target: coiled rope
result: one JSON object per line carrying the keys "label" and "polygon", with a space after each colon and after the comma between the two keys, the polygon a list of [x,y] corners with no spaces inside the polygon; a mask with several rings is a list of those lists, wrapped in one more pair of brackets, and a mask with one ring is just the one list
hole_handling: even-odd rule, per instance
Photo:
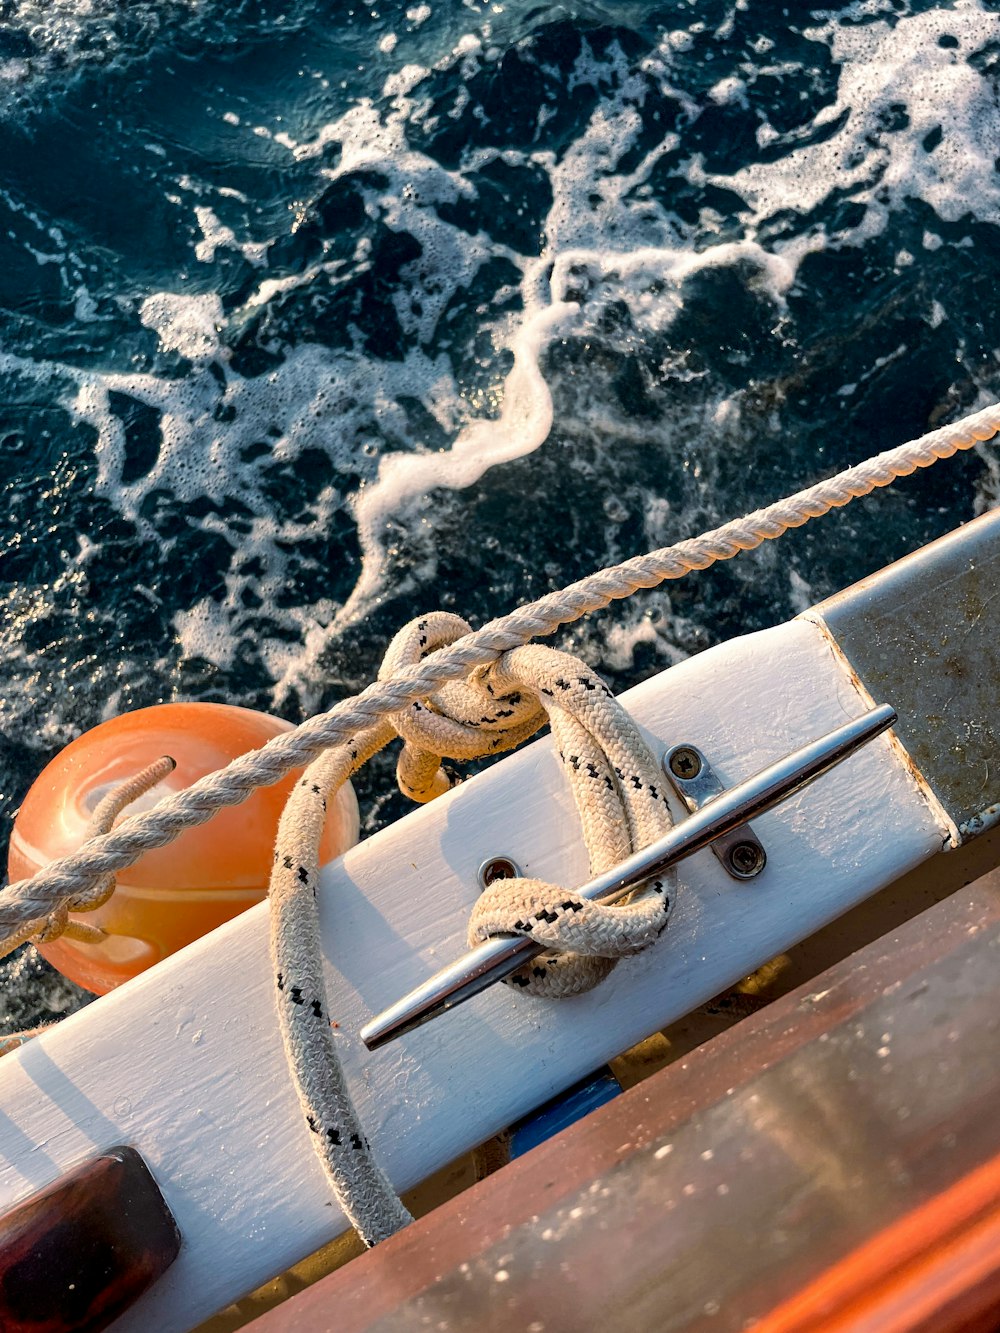
{"label": "coiled rope", "polygon": [[378,724],[445,685],[497,660],[501,655],[613,601],[746,551],[910,473],[995,436],[1000,430],[1000,406],[994,405],[846,470],[829,479],[697,537],[600,571],[497,619],[420,662],[408,665],[262,747],[164,800],[148,812],[129,817],[111,831],[88,840],[76,852],[49,864],[29,879],[10,884],[0,895],[0,957],[44,929],[51,915],[90,892],[98,882],[134,863],[144,852],[165,845],[186,828],[205,822],[221,807],[241,803],[256,787],[274,783],[290,770],[310,763],[321,753]]}

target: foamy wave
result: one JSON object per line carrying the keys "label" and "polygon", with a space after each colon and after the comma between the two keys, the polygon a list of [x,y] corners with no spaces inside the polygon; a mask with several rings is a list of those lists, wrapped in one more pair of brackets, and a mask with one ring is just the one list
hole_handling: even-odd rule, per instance
{"label": "foamy wave", "polygon": [[997,102],[996,14],[974,0],[958,0],[954,7],[851,24],[840,15],[804,33],[805,38],[828,45],[835,62],[841,67],[835,102],[822,108],[813,122],[816,129],[833,133],[801,149],[763,122],[757,134],[777,159],[752,164],[727,177],[706,173],[705,180],[732,188],[746,200],[751,225],[758,225],[781,212],[815,213],[834,196],[861,204],[864,213],[842,237],[856,243],[882,231],[890,214],[908,199],[924,200],[946,222],[970,215],[993,224],[1000,222],[1000,184],[994,166],[1000,152],[1000,109]]}
{"label": "foamy wave", "polygon": [[[547,467],[546,449],[563,449],[561,470],[580,490],[566,505],[568,530],[601,561],[667,542],[751,503],[764,448],[781,461],[782,407],[798,390],[805,360],[787,352],[802,266],[836,247],[872,244],[916,200],[945,226],[970,215],[990,225],[1000,222],[993,161],[1000,151],[990,13],[971,2],[896,19],[876,6],[813,17],[791,60],[735,31],[746,11],[734,12],[713,34],[701,19],[644,47],[598,32],[571,39],[554,27],[505,51],[478,20],[441,54],[429,38],[440,17],[417,6],[382,49],[381,96],[360,98],[341,115],[301,114],[295,127],[267,128],[228,110],[215,118],[262,141],[296,173],[294,223],[265,243],[252,225],[253,199],[233,182],[170,179],[171,198],[189,211],[192,282],[118,301],[136,337],[157,340],[152,369],[137,374],[50,364],[75,423],[94,432],[97,493],[169,567],[184,534],[195,530],[218,565],[213,587],[198,586],[172,615],[177,655],[233,670],[251,650],[282,698],[316,704],[332,648],[390,597],[430,600],[442,545],[494,471]],[[609,662],[620,667],[642,646],[664,659],[697,646],[697,616],[673,609],[605,636]],[[876,364],[846,370],[830,392],[845,405],[891,360],[913,352],[903,339]],[[65,4],[47,10],[52,44],[83,42],[84,6]],[[915,249],[933,255],[957,241],[925,217]],[[83,319],[93,317],[94,301],[68,265],[65,285]],[[811,581],[782,572],[778,597],[794,609]],[[936,298],[925,313],[928,330],[946,325],[950,312]],[[797,78],[818,91],[788,109]],[[727,161],[726,130],[744,149],[738,166]],[[244,272],[226,285],[221,268],[242,258]],[[111,22],[117,7],[95,7],[93,23]],[[893,262],[901,269],[915,252],[900,246]],[[525,495],[525,524],[540,497]],[[505,541],[483,521],[484,541]]]}
{"label": "foamy wave", "polygon": [[[498,336],[513,358],[513,368],[504,380],[498,416],[465,424],[448,448],[430,452],[394,452],[381,461],[376,479],[362,487],[353,505],[363,559],[361,576],[350,597],[324,632],[316,632],[278,689],[301,686],[336,638],[384,598],[397,563],[391,559],[394,536],[426,520],[426,500],[432,492],[465,488],[479,481],[487,470],[534,451],[547,439],[552,423],[552,399],[542,366],[551,343],[570,334],[584,339],[610,303],[625,301],[633,319],[635,336],[664,334],[683,305],[684,281],[702,270],[747,264],[760,296],[781,305],[803,255],[818,247],[815,238],[787,244],[777,255],[748,240],[700,252],[682,242],[675,219],[656,205],[629,206],[628,200],[664,155],[678,146],[678,136],[671,132],[649,150],[629,173],[620,172],[620,161],[633,150],[640,128],[645,75],[630,70],[618,45],[600,60],[586,44],[570,75],[570,84],[611,88],[583,132],[559,160],[545,149],[526,154],[507,149],[502,158],[509,167],[531,162],[548,173],[553,201],[544,225],[545,245],[539,258],[516,254],[494,241],[487,250],[483,233],[464,238],[427,209],[475,193],[474,171],[495,158],[487,149],[466,154],[466,174],[447,172],[411,149],[405,136],[406,124],[426,112],[408,97],[420,80],[406,80],[385,116],[369,106],[354,109],[342,122],[326,126],[310,144],[288,146],[300,161],[339,145],[342,155],[332,180],[358,168],[384,171],[406,205],[392,219],[421,241],[423,254],[411,302],[434,313],[420,331],[430,337],[455,290],[441,282],[443,272],[457,273],[460,286],[469,281],[469,257],[482,264],[491,252],[516,262],[521,271],[522,316]],[[419,545],[426,558],[432,536]],[[432,555],[423,570],[433,571]]]}
{"label": "foamy wave", "polygon": [[132,0],[126,5],[119,0],[5,0],[0,17],[0,88],[5,92],[0,114],[39,104],[92,68],[118,71],[149,55],[161,43],[168,45],[178,39],[220,45],[294,30],[312,7],[311,0],[286,0],[272,7],[235,0],[220,5],[219,0]]}

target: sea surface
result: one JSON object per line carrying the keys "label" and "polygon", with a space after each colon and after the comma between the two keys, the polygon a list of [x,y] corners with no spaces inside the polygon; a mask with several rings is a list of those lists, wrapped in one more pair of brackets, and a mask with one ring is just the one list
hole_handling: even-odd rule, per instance
{"label": "sea surface", "polygon": [[[367,684],[393,631],[418,611],[445,606],[477,623],[608,563],[692,534],[1000,398],[1000,2],[875,0],[817,9],[762,0],[553,4],[524,0],[0,0],[0,845],[32,777],[70,738],[114,713],[170,699],[227,700],[301,719]],[[997,451],[987,445],[736,561],[597,614],[561,638],[620,688],[729,636],[771,625],[998,501]],[[78,1002],[27,958],[8,1021],[51,1016]],[[385,762],[357,782],[369,832],[404,811]]]}

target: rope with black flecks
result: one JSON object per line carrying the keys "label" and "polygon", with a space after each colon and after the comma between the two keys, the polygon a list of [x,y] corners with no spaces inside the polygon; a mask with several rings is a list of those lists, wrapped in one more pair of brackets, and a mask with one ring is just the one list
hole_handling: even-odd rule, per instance
{"label": "rope with black flecks", "polygon": [[[470,759],[512,748],[548,721],[578,810],[594,876],[665,833],[671,819],[656,762],[631,719],[600,678],[577,659],[546,647],[528,646],[504,654],[495,665],[412,703],[403,713],[356,736],[312,763],[290,795],[279,826],[270,890],[272,958],[283,1041],[311,1140],[344,1212],[368,1244],[378,1243],[410,1218],[372,1154],[341,1069],[327,1001],[318,918],[319,847],[329,799],[354,770],[398,734],[405,738],[396,771],[401,789],[417,801],[427,801],[449,789],[454,779],[442,759]],[[566,888],[527,878],[499,880],[484,891],[470,920],[470,943],[498,932],[526,935],[551,949],[507,981],[547,999],[579,993],[601,982],[619,958],[639,952],[658,938],[666,926],[675,880],[671,871],[612,907],[585,901]],[[391,644],[381,671],[394,672],[468,633],[469,626],[457,616],[435,612],[404,627]]]}
{"label": "rope with black flecks", "polygon": [[[486,737],[487,753],[509,748],[502,733],[516,734],[520,724],[493,710],[495,703],[518,714],[511,691],[490,679],[489,669],[502,660],[506,666],[529,641],[641,589],[727,559],[1000,432],[1000,406],[994,405],[698,537],[597,572],[462,637],[427,657],[391,665],[384,676],[356,696],[89,840],[76,851],[0,892],[0,956],[25,940],[69,923],[69,912],[95,905],[113,889],[113,876],[183,831],[309,762],[309,784],[297,787],[303,812],[314,798],[311,819],[320,818],[324,793],[343,781],[364,753],[373,753],[397,730],[407,739],[403,781],[418,799],[431,798],[449,779],[423,755],[435,753],[406,729],[447,714],[439,702],[447,692],[484,678],[492,685],[492,701],[465,725]],[[275,959],[284,1003],[278,1007],[303,1071],[298,1088],[303,1099],[319,1097],[318,1105],[335,1108],[333,1122],[313,1116],[316,1143],[349,1212],[371,1241],[391,1232],[408,1219],[390,1185],[372,1163],[336,1059],[325,1004],[314,905],[316,866],[282,851],[275,866]],[[556,927],[560,943],[584,923],[571,893],[556,889],[557,902],[536,881],[508,881],[524,896],[502,929],[520,928],[547,944],[547,927]],[[668,896],[653,888],[630,902],[607,909],[588,904],[586,910],[611,911],[618,922],[631,916],[637,921],[636,950],[662,929]],[[585,767],[582,776],[570,758],[567,771],[586,782],[593,778],[581,751],[586,724],[574,731],[556,694],[537,696],[551,720],[565,762],[567,753]],[[495,895],[487,895],[470,929],[488,931],[504,918]],[[624,808],[630,839],[654,814],[648,783],[639,779],[652,805]],[[531,986],[569,975],[570,963],[545,964],[545,977],[522,977]],[[610,762],[623,802],[631,796]],[[344,1151],[352,1153],[361,1173],[344,1166]],[[297,818],[300,800],[290,802],[286,819]],[[308,1013],[316,1022],[304,1025],[300,1018]]]}
{"label": "rope with black flecks", "polygon": [[147,851],[165,845],[185,829],[207,821],[218,809],[244,801],[255,788],[276,782],[289,771],[313,761],[322,751],[343,743],[443,686],[497,660],[499,656],[607,604],[755,547],[901,477],[995,436],[1000,430],[1000,406],[994,405],[879,455],[764,508],[696,537],[605,569],[503,616],[428,658],[378,682],[212,774],[160,801],[153,809],[127,818],[120,825],[0,892],[0,957],[43,928],[53,911],[87,893],[94,883],[131,865]]}

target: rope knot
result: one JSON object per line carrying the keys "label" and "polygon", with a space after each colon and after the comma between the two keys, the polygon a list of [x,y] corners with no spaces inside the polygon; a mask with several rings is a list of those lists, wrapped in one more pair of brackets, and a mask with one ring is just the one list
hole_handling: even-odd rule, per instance
{"label": "rope knot", "polygon": [[508,984],[548,1000],[585,993],[605,979],[620,958],[636,955],[654,943],[666,928],[671,905],[663,879],[654,880],[623,904],[608,906],[581,898],[571,890],[533,878],[499,879],[482,893],[474,907],[469,921],[468,941],[471,948],[497,934],[519,934],[551,949],[508,978]]}
{"label": "rope knot", "polygon": [[[108,933],[101,927],[74,919],[69,914],[98,910],[110,899],[116,889],[116,876],[112,874],[93,875],[83,883],[75,894],[62,900],[44,917],[31,924],[30,932],[23,937],[43,944],[63,936],[86,943],[100,943]],[[88,828],[88,839],[109,832],[120,814],[132,803],[150,790],[171,773],[176,765],[172,757],[164,756],[109,791],[94,808]]]}
{"label": "rope knot", "polygon": [[[490,686],[499,693],[522,689],[539,700],[550,723],[556,750],[572,792],[589,855],[591,876],[599,875],[663,834],[672,824],[659,765],[626,710],[599,676],[575,657],[538,644],[507,650],[488,670]],[[606,978],[618,959],[638,953],[656,940],[666,927],[676,878],[672,871],[611,906],[585,900],[569,889],[533,878],[496,880],[478,899],[471,916],[468,935],[470,946],[499,933],[527,936],[551,950],[508,979],[510,984],[547,999],[580,994]]]}
{"label": "rope knot", "polygon": [[[397,781],[402,792],[416,802],[425,803],[444,793],[458,780],[442,763],[442,759],[469,760],[515,748],[546,723],[546,715],[536,695],[514,681],[498,687],[493,665],[475,669],[467,678],[447,683],[432,694],[416,700],[389,720],[405,742],[397,764]],[[389,679],[404,667],[418,663],[425,656],[472,632],[469,624],[458,615],[434,611],[407,624],[391,641],[379,672],[379,679]]]}
{"label": "rope knot", "polygon": [[[498,653],[497,659],[415,701],[389,721],[405,741],[397,765],[397,781],[403,793],[418,802],[428,802],[449,789],[456,779],[441,759],[473,759],[516,747],[548,721],[577,806],[593,875],[607,870],[669,828],[670,814],[656,762],[630,718],[603,680],[577,658],[537,644]],[[473,912],[468,936],[472,945],[499,933],[522,934],[554,950],[511,978],[510,983],[544,997],[578,994],[593,987],[609,973],[618,958],[639,952],[655,940],[665,928],[670,901],[662,880],[612,907],[584,901],[565,888],[535,879],[498,880],[481,896]],[[383,680],[472,632],[468,623],[456,614],[434,612],[408,623],[392,640],[379,673]]]}

